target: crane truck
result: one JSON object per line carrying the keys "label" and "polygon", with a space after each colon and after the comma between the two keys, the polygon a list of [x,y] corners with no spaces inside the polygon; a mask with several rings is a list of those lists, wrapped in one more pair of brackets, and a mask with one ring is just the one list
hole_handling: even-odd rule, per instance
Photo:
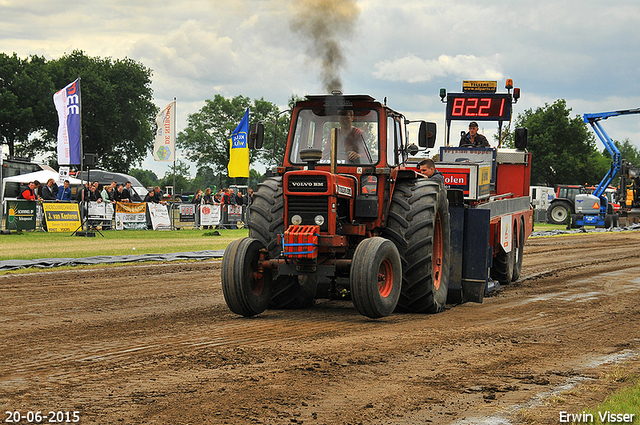
{"label": "crane truck", "polygon": [[[441,153],[457,157],[450,163],[437,163],[438,168],[445,168],[446,184],[423,176],[409,158],[435,146],[436,123],[411,120],[368,95],[334,94],[308,96],[293,107],[283,163],[259,185],[250,208],[249,236],[232,242],[225,251],[221,273],[224,298],[231,311],[242,316],[254,316],[269,308],[283,309],[309,307],[320,294],[319,283],[327,281],[329,295],[350,298],[360,314],[372,318],[384,317],[396,311],[430,313],[441,311],[447,302],[480,302],[490,290],[518,278],[522,264],[523,248],[533,226],[529,194],[530,157],[526,150],[526,129],[516,131],[517,150],[463,148]],[[482,93],[475,110],[484,117],[487,101],[504,115],[512,106],[512,94]],[[259,123],[252,125],[249,136],[249,148],[262,146],[263,130]],[[417,125],[417,144],[409,142],[408,126]],[[469,103],[465,113],[475,113]]]}
{"label": "crane truck", "polygon": [[[625,223],[638,217],[637,212],[633,209],[638,207],[638,200],[632,191],[630,206],[626,205],[628,191],[627,186],[637,186],[638,169],[621,157],[620,151],[601,125],[600,121],[616,116],[640,113],[640,108],[607,112],[583,114],[584,122],[589,124],[612,157],[611,167],[601,181],[592,194],[581,193],[575,196],[575,216],[572,216],[572,225],[579,227],[587,225],[602,227],[618,227],[621,215]],[[619,173],[621,177],[617,198],[621,204],[620,210],[616,213],[605,192],[611,182]]]}

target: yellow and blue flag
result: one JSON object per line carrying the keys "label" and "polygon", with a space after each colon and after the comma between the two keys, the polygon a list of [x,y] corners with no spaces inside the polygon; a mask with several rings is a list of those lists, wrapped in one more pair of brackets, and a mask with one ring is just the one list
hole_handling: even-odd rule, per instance
{"label": "yellow and blue flag", "polygon": [[236,128],[229,139],[230,147],[230,159],[228,165],[228,177],[249,177],[249,159],[250,159],[248,143],[249,123],[249,110],[248,107],[240,123]]}

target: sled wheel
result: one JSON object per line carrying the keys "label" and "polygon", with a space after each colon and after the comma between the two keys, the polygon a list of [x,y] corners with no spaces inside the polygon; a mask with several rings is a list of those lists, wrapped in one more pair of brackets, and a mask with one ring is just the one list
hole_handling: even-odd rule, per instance
{"label": "sled wheel", "polygon": [[260,250],[265,248],[261,241],[251,238],[244,238],[231,242],[228,246],[223,257],[221,275],[223,294],[228,307],[232,312],[248,317],[262,313],[267,307],[270,299],[271,287],[271,269],[261,269],[259,261],[261,254]]}
{"label": "sled wheel", "polygon": [[514,248],[517,242],[517,250],[516,248],[515,257],[513,270],[512,281],[514,282],[518,280],[521,274],[525,237],[524,223],[525,222],[521,221],[519,226],[518,237],[517,241],[514,238]]}
{"label": "sled wheel", "polygon": [[378,318],[390,315],[394,311],[400,295],[402,280],[402,269],[400,256],[396,247],[391,241],[378,237],[374,237],[364,240],[356,247],[352,262],[350,276],[351,295],[355,306],[359,313],[371,318]]}

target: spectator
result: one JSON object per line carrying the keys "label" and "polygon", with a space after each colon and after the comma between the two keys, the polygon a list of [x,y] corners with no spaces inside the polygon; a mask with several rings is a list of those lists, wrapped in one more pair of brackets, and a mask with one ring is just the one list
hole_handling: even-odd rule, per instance
{"label": "spectator", "polygon": [[88,200],[90,191],[89,190],[90,183],[85,181],[84,185],[81,190],[79,190],[76,196],[76,200],[79,202],[83,202],[86,200]]}
{"label": "spectator", "polygon": [[155,193],[153,188],[149,189],[147,194],[144,199],[143,202],[148,203],[157,203],[155,197]]}
{"label": "spectator", "polygon": [[56,200],[58,189],[57,185],[55,185],[55,182],[53,178],[50,178],[47,182],[47,184],[42,188],[41,192],[41,196],[43,200],[48,201],[52,201]]}
{"label": "spectator", "polygon": [[59,188],[56,199],[59,201],[71,201],[72,196],[72,192],[70,188],[70,184],[69,180],[65,180],[62,187]]}
{"label": "spectator", "polygon": [[102,197],[100,193],[97,189],[97,185],[91,185],[89,188],[89,193],[88,200],[90,201],[94,201],[100,203],[103,201]]}
{"label": "spectator", "polygon": [[214,203],[218,204],[222,202],[221,195],[221,190],[214,195]]}
{"label": "spectator", "polygon": [[198,189],[192,200],[192,204],[197,204],[197,207],[195,209],[195,219],[194,226],[199,229],[200,225],[200,205],[203,201],[203,194],[202,190]]}
{"label": "spectator", "polygon": [[125,186],[121,192],[121,202],[132,202],[131,186],[131,182],[127,181],[125,185]]}
{"label": "spectator", "polygon": [[102,198],[104,202],[114,203],[113,202],[113,189],[111,185],[105,185],[101,193]]}
{"label": "spectator", "polygon": [[118,202],[122,202],[122,197],[123,185],[119,184],[121,185],[117,185],[115,190],[113,194],[114,196],[114,204]]}
{"label": "spectator", "polygon": [[237,203],[236,197],[233,189],[229,188],[228,192],[229,202],[230,205],[236,205]]}
{"label": "spectator", "polygon": [[224,188],[222,190],[222,202],[225,206],[226,205],[230,204],[230,201],[228,189]]}
{"label": "spectator", "polygon": [[253,202],[253,198],[254,192],[252,188],[249,188],[248,191],[247,202],[248,200],[247,205],[250,206]]}
{"label": "spectator", "polygon": [[203,200],[203,194],[202,190],[198,189],[192,200],[192,203],[195,204],[201,204]]}
{"label": "spectator", "polygon": [[28,188],[23,191],[18,195],[18,199],[22,199],[34,201],[36,200],[36,191],[35,193],[36,185],[33,181],[28,184]]}
{"label": "spectator", "polygon": [[159,186],[155,186],[153,190],[154,190],[154,201],[155,203],[159,203],[165,205],[166,205],[166,203],[163,199],[163,194]]}
{"label": "spectator", "polygon": [[244,203],[244,198],[240,190],[239,189],[236,195],[236,201],[237,205],[242,206]]}

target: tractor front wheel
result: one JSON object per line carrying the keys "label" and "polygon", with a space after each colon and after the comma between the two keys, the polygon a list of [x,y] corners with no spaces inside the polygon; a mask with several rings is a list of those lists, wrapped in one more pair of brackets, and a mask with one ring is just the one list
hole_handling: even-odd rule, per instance
{"label": "tractor front wheel", "polygon": [[251,238],[244,238],[231,242],[226,249],[222,262],[221,279],[224,298],[230,310],[237,314],[248,317],[262,313],[267,307],[270,299],[271,289],[271,270],[260,268],[260,251],[266,247],[261,241]]}
{"label": "tractor front wheel", "polygon": [[350,278],[351,293],[354,304],[359,313],[370,318],[378,318],[390,315],[396,308],[400,294],[402,281],[402,269],[400,255],[396,247],[391,241],[378,237],[372,237],[361,242],[356,248],[351,265]]}

